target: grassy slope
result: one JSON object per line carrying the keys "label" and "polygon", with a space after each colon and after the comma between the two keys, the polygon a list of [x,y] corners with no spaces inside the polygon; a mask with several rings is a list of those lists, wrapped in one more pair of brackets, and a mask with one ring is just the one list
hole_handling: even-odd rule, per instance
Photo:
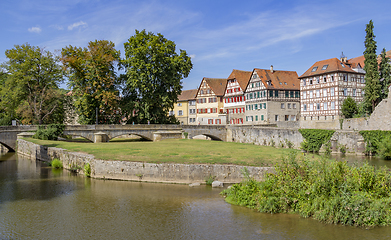
{"label": "grassy slope", "polygon": [[157,142],[140,142],[118,141],[106,143],[98,143],[51,141],[32,139],[27,140],[42,145],[67,149],[73,151],[88,153],[94,155],[97,159],[111,160],[139,161],[157,163],[167,162],[176,163],[190,163],[232,164],[252,166],[271,166],[278,162],[291,151],[299,151],[291,149],[282,149],[270,147],[239,143],[212,141],[176,139]]}

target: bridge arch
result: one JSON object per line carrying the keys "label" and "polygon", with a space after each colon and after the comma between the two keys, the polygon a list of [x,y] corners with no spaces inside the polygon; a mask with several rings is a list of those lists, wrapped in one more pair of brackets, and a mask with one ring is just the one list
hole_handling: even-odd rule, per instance
{"label": "bridge arch", "polygon": [[109,135],[109,140],[111,140],[118,137],[125,135],[133,135],[141,137],[141,138],[146,140],[148,141],[152,141],[154,140],[149,137],[148,137],[143,134],[138,133],[131,131],[130,132],[120,133],[109,134],[108,137]]}
{"label": "bridge arch", "polygon": [[204,136],[208,137],[212,140],[217,141],[223,141],[223,140],[216,136],[209,134],[205,133],[195,134],[191,134],[189,133],[188,137],[189,139],[193,139],[195,137],[200,136]]}
{"label": "bridge arch", "polygon": [[14,148],[10,146],[6,143],[2,141],[0,141],[0,144],[4,146],[6,148],[7,148],[9,152],[15,152],[15,149]]}

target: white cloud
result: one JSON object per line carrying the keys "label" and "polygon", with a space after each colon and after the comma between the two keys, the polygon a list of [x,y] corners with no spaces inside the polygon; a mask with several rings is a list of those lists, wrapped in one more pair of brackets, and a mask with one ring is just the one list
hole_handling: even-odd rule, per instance
{"label": "white cloud", "polygon": [[27,30],[30,32],[35,33],[39,33],[43,30],[39,27],[32,27]]}
{"label": "white cloud", "polygon": [[197,56],[194,54],[192,54],[188,56],[192,59],[193,59]]}
{"label": "white cloud", "polygon": [[83,27],[87,27],[88,26],[87,23],[83,22],[84,21],[80,21],[76,23],[72,23],[74,24],[68,26],[68,30],[72,30],[74,28],[81,27],[79,26]]}
{"label": "white cloud", "polygon": [[62,30],[65,28],[63,26],[55,24],[56,25],[54,25],[49,26],[58,30]]}

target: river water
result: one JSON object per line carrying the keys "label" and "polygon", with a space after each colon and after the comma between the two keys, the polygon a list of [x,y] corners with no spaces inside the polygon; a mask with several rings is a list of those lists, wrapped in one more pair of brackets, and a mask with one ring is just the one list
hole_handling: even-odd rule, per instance
{"label": "river water", "polygon": [[305,219],[293,214],[264,214],[249,209],[228,204],[218,193],[222,190],[204,186],[191,188],[186,185],[147,183],[105,180],[97,180],[75,175],[65,170],[54,171],[43,163],[29,160],[14,154],[5,154],[0,157],[0,239],[312,239],[391,239],[391,227],[380,227],[368,230],[346,226],[324,224],[312,219]]}

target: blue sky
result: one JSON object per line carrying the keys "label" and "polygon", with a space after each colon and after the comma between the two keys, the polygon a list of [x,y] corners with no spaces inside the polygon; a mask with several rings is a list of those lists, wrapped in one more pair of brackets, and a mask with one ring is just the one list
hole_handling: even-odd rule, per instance
{"label": "blue sky", "polygon": [[1,36],[0,41],[0,62],[6,61],[4,52],[16,45],[27,43],[31,45],[43,47],[54,52],[68,45],[84,47],[91,41],[103,39],[113,41],[124,57],[123,43],[135,33],[135,29],[160,33],[177,44],[177,48],[186,50],[192,58],[193,68],[188,78],[183,80],[184,90],[197,88],[203,77],[227,78],[233,69],[252,71],[255,68],[269,68],[272,64],[275,70],[295,70],[301,76],[314,62],[340,56],[342,51],[349,58],[360,56],[364,50],[365,26],[372,18],[379,54],[383,47],[391,50],[391,17],[390,13],[391,1],[381,0],[329,1],[310,1],[282,0],[226,1],[196,0],[169,1],[151,0],[138,1],[124,0],[99,1],[91,0],[74,0],[60,1],[38,0],[33,1],[1,0],[0,5]]}

